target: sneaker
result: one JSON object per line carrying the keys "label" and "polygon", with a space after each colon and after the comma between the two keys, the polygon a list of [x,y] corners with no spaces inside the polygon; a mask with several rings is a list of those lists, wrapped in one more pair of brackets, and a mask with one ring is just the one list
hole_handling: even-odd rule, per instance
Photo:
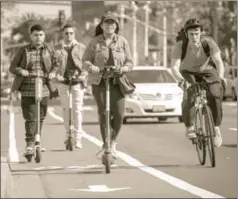
{"label": "sneaker", "polygon": [[214,143],[215,148],[216,147],[220,147],[222,144],[222,137],[220,132],[220,128],[217,126],[215,126],[215,130]]}
{"label": "sneaker", "polygon": [[82,147],[82,140],[80,139],[78,140],[76,140],[75,144],[75,148],[81,149]]}
{"label": "sneaker", "polygon": [[187,127],[186,132],[186,137],[189,139],[197,138],[196,137],[195,131],[193,126],[189,127]]}
{"label": "sneaker", "polygon": [[25,148],[25,153],[23,154],[33,154],[34,152],[34,143],[32,142],[28,142]]}
{"label": "sneaker", "polygon": [[111,153],[114,159],[117,159],[118,157],[116,146],[117,143],[113,141],[111,147]]}
{"label": "sneaker", "polygon": [[46,148],[42,147],[41,148],[41,152],[45,152],[46,150]]}

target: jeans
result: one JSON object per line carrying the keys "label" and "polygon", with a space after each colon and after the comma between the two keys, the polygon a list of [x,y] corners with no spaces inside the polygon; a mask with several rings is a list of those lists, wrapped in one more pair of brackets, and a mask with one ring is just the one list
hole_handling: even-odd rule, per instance
{"label": "jeans", "polygon": [[[123,118],[125,110],[125,99],[122,95],[118,85],[112,85],[112,81],[111,83],[110,92],[110,114],[111,118],[110,121],[110,125],[113,130],[112,134],[111,135],[111,141],[115,141],[119,133],[123,123]],[[105,143],[105,131],[106,119],[105,114],[106,98],[106,89],[104,80],[102,80],[102,82],[98,85],[92,85],[92,92],[98,108],[98,112],[100,127],[101,134],[103,142]]]}
{"label": "jeans", "polygon": [[[82,138],[83,134],[82,124],[83,104],[84,90],[81,84],[79,83],[80,84],[72,85],[72,113],[71,117],[72,119],[71,121],[74,127],[74,128],[76,135],[76,140],[80,140]],[[60,98],[62,107],[63,109],[63,113],[64,125],[66,132],[69,132],[69,85],[62,84],[58,84],[57,87],[59,91]]]}
{"label": "jeans", "polygon": [[[199,82],[203,81],[202,78],[205,78],[214,83],[208,84],[207,95],[208,105],[210,108],[212,113],[214,124],[215,126],[219,126],[221,125],[223,112],[222,108],[223,88],[221,84],[220,78],[218,76],[216,69],[212,69],[208,70],[205,70],[199,73],[193,73],[186,71],[181,71],[182,76],[190,83]],[[182,110],[183,120],[185,124],[186,128],[192,126],[194,122],[195,112],[195,99],[194,94],[195,94],[194,90],[188,89],[187,94],[187,99],[184,99],[182,103]]]}
{"label": "jeans", "polygon": [[[36,122],[37,114],[36,108],[37,108],[36,104],[35,97],[26,97],[22,96],[21,101],[21,105],[23,116],[23,117],[25,120],[25,132],[26,130],[25,138],[26,142],[34,142],[35,140],[35,135],[37,126]],[[42,125],[43,127],[43,122],[47,113],[48,103],[48,97],[43,97],[40,103],[40,133],[41,135]]]}

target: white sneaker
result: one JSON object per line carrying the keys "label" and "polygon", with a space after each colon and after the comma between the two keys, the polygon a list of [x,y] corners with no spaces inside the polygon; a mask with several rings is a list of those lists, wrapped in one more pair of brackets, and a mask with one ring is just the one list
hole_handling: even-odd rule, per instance
{"label": "white sneaker", "polygon": [[77,139],[79,140],[76,140],[75,144],[75,148],[81,149],[82,147],[82,139]]}
{"label": "white sneaker", "polygon": [[186,132],[186,137],[189,139],[196,138],[195,129],[194,131],[194,126],[190,126],[192,127],[187,127]]}
{"label": "white sneaker", "polygon": [[116,146],[117,143],[116,142],[112,142],[111,149],[111,153],[114,158],[117,159],[118,157]]}
{"label": "white sneaker", "polygon": [[222,137],[220,132],[220,128],[217,126],[214,127],[215,129],[214,144],[215,147],[220,147],[222,144]]}

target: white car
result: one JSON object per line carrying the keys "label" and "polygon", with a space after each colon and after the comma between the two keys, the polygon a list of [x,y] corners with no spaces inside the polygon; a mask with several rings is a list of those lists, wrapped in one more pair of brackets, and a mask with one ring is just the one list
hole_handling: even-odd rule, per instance
{"label": "white car", "polygon": [[181,105],[183,97],[183,91],[178,85],[177,81],[171,73],[169,69],[159,66],[138,66],[134,67],[133,71],[127,74],[127,77],[136,85],[136,89],[134,93],[126,97],[126,109],[123,121],[123,123],[126,123],[128,118],[151,118],[153,117],[158,118],[159,121],[166,121],[170,117],[178,117],[180,122],[182,122],[182,114]]}

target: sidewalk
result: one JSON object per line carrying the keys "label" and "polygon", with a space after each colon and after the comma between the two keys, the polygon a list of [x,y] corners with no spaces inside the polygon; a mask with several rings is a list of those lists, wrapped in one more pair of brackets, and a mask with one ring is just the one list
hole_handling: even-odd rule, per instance
{"label": "sidewalk", "polygon": [[12,178],[11,174],[7,160],[7,158],[3,157],[1,157],[1,198],[11,198],[12,194]]}

